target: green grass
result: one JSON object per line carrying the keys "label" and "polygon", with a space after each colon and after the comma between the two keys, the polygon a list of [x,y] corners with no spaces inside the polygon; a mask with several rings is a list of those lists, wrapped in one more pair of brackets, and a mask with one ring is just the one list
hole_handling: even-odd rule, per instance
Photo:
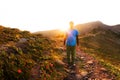
{"label": "green grass", "polygon": [[[56,42],[39,34],[31,34],[30,32],[26,31],[21,31],[17,29],[6,28],[4,27],[0,27],[0,45],[5,45],[7,44],[6,48],[0,49],[1,54],[0,55],[0,79],[3,80],[27,80],[31,77],[32,73],[31,74],[31,70],[37,63],[40,67],[39,71],[43,74],[38,75],[40,76],[39,79],[42,80],[46,80],[44,79],[51,80],[60,80],[62,79],[65,72],[63,68],[64,67],[59,67],[58,68],[59,64],[56,64],[56,62],[52,56],[51,54],[55,55],[61,51],[57,50],[59,51],[55,51],[53,46],[57,45],[53,42]],[[22,38],[26,39],[26,41],[24,42],[20,42],[18,41]],[[12,43],[8,43],[11,41],[12,41]]]}
{"label": "green grass", "polygon": [[[88,34],[86,37],[85,35],[80,38],[80,46],[81,50],[85,51],[85,52],[90,54],[91,55],[92,55],[100,61],[102,65],[104,65],[111,73],[116,75],[117,80],[119,80],[120,78],[120,63],[119,65],[120,61],[120,46],[119,41],[120,43],[120,38],[118,33],[112,32],[112,31],[99,28],[97,28],[95,29],[89,33]],[[91,34],[95,35],[96,36],[88,35]]]}
{"label": "green grass", "polygon": [[[97,50],[97,52],[92,49],[86,48],[82,48],[84,47],[80,48],[85,52],[97,59],[99,62],[101,64],[108,69],[108,70],[111,74],[115,75],[116,79],[117,80],[119,80],[120,78],[120,68],[119,61],[113,58],[115,57],[112,57],[112,61],[110,58],[109,60],[110,56],[106,55],[108,54],[98,52]],[[103,56],[103,54],[104,54],[104,55]],[[116,64],[115,65],[115,63],[116,63]]]}

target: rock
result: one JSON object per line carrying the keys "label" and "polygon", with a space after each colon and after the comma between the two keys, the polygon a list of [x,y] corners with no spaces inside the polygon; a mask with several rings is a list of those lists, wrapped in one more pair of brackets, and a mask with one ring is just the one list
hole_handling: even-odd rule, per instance
{"label": "rock", "polygon": [[56,46],[56,49],[63,50],[64,50],[64,47],[60,47]]}
{"label": "rock", "polygon": [[77,74],[75,75],[77,80],[81,79],[83,77],[79,74]]}
{"label": "rock", "polygon": [[70,72],[71,74],[75,74],[76,73],[75,70],[71,70]]}
{"label": "rock", "polygon": [[64,50],[64,47],[59,47],[59,49]]}
{"label": "rock", "polygon": [[93,64],[93,61],[91,60],[86,63],[88,64]]}
{"label": "rock", "polygon": [[19,43],[23,43],[27,41],[27,39],[25,38],[21,38],[19,41]]}
{"label": "rock", "polygon": [[70,71],[70,70],[65,68],[64,69],[68,74]]}
{"label": "rock", "polygon": [[84,57],[81,57],[81,59],[84,59]]}
{"label": "rock", "polygon": [[35,40],[35,38],[30,37],[31,40]]}
{"label": "rock", "polygon": [[57,59],[56,62],[62,65],[66,65],[65,64],[62,60]]}
{"label": "rock", "polygon": [[99,69],[104,72],[106,72],[108,70],[104,68]]}
{"label": "rock", "polygon": [[86,71],[82,71],[79,73],[83,76],[85,76],[89,73]]}

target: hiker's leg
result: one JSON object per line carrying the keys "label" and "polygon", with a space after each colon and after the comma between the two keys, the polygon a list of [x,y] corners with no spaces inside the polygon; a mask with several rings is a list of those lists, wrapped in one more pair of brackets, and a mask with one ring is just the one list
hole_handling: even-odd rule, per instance
{"label": "hiker's leg", "polygon": [[72,65],[75,63],[76,51],[75,47],[76,48],[75,46],[72,46],[71,50],[72,49],[71,55],[72,53]]}
{"label": "hiker's leg", "polygon": [[70,64],[70,46],[66,46],[67,48],[67,60],[69,66]]}

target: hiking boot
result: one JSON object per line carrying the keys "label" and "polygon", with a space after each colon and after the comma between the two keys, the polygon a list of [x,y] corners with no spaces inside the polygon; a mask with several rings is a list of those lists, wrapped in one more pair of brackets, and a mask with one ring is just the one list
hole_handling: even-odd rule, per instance
{"label": "hiking boot", "polygon": [[68,64],[67,63],[66,68],[68,68],[72,65]]}
{"label": "hiking boot", "polygon": [[70,69],[75,69],[76,65],[77,64],[74,64],[70,66]]}
{"label": "hiking boot", "polygon": [[77,64],[73,64],[74,65],[71,65],[67,68],[71,69],[74,69],[76,65]]}
{"label": "hiking boot", "polygon": [[74,67],[72,66],[67,67],[70,69],[71,69]]}

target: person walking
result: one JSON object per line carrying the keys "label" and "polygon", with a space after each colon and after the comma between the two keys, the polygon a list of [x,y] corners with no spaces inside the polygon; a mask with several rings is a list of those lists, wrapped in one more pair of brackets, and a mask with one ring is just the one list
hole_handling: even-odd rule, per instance
{"label": "person walking", "polygon": [[66,32],[64,40],[64,44],[66,47],[67,56],[67,60],[68,66],[75,66],[76,50],[76,46],[80,45],[79,44],[78,36],[79,32],[75,29],[74,28],[74,24],[71,20],[69,23],[70,27],[70,29]]}

